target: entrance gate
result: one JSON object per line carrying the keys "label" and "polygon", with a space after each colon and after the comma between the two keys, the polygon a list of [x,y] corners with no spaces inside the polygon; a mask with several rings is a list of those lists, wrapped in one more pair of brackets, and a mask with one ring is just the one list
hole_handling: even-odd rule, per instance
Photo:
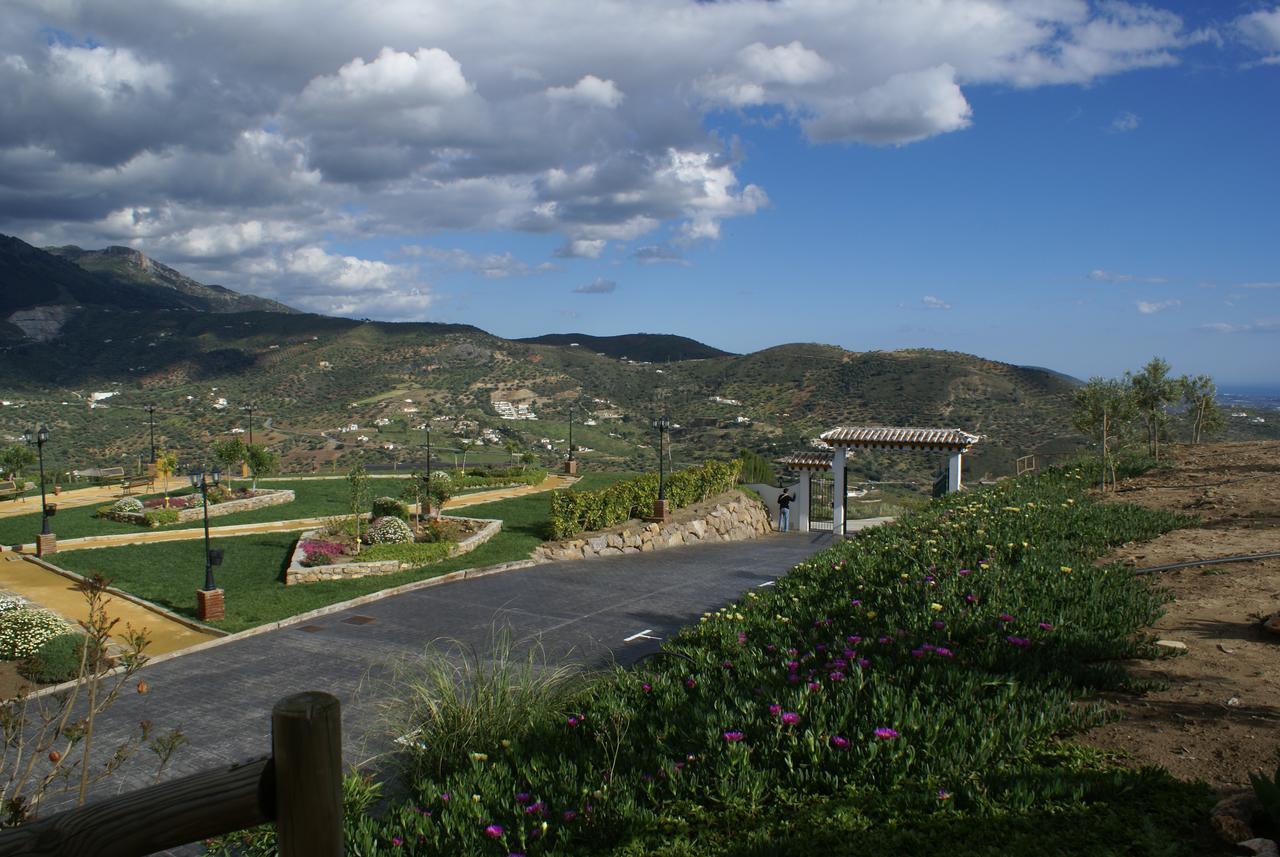
{"label": "entrance gate", "polygon": [[834,477],[830,471],[813,471],[808,474],[809,484],[809,531],[833,531]]}

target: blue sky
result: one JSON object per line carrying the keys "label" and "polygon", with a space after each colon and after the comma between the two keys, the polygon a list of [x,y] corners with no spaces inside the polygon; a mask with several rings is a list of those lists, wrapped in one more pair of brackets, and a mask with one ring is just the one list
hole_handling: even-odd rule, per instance
{"label": "blue sky", "polygon": [[[853,350],[937,347],[1087,376],[1116,375],[1161,354],[1180,372],[1208,372],[1227,384],[1280,384],[1274,368],[1280,340],[1280,170],[1280,7],[1273,3],[1155,4],[957,0],[941,4],[853,2],[840,14],[821,4],[636,5],[619,0],[602,4],[563,3],[504,28],[492,2],[426,19],[392,3],[372,20],[336,21],[282,52],[268,40],[305,16],[305,4],[167,6],[151,22],[81,4],[18,3],[22,13],[0,32],[0,82],[27,98],[0,105],[19,116],[43,93],[46,105],[25,136],[0,134],[1,229],[38,243],[130,244],[198,278],[351,317],[467,322],[508,337],[572,331],[603,335],[640,331],[678,333],[738,352],[794,341],[828,342]],[[94,146],[67,132],[71,109],[105,101]],[[184,24],[200,35],[203,52],[164,41]],[[228,42],[248,18],[264,32],[259,46]],[[211,70],[230,79],[211,91]]]}

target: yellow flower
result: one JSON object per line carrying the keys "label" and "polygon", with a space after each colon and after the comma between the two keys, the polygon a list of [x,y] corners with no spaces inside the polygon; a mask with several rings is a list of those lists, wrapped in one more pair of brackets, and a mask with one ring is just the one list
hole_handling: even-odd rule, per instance
{"label": "yellow flower", "polygon": [[936,612],[939,612],[943,610],[943,605],[936,602],[930,603],[930,609]]}
{"label": "yellow flower", "polygon": [[479,803],[481,800],[481,796],[478,794],[473,794],[471,797],[472,802]]}
{"label": "yellow flower", "polygon": [[876,611],[872,610],[871,611],[867,611],[866,615],[868,619],[874,619],[877,615]]}
{"label": "yellow flower", "polygon": [[1064,565],[1060,567],[1061,573],[1068,574],[1072,572],[1072,567]]}
{"label": "yellow flower", "polygon": [[479,762],[484,762],[488,760],[487,754],[478,752],[472,752],[470,755],[472,760]]}

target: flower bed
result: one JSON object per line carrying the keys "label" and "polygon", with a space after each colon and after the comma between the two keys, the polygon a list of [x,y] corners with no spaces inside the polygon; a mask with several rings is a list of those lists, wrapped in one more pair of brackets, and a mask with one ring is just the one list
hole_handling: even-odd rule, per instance
{"label": "flower bed", "polygon": [[294,549],[285,577],[286,585],[391,574],[410,568],[418,567],[472,551],[501,531],[501,521],[447,517],[441,520],[451,524],[459,539],[400,544],[375,544],[366,546],[356,555],[349,544],[326,537],[325,531],[318,529],[302,533]]}
{"label": "flower bed", "polygon": [[[138,504],[138,511],[130,511],[120,508],[121,503],[99,509],[99,515],[117,521],[149,527],[158,527],[176,523],[186,523],[203,519],[205,513],[203,504],[197,494],[170,498],[170,508],[163,508],[163,498],[149,498],[145,501],[140,501],[135,498],[125,498]],[[289,503],[295,500],[295,492],[287,489],[248,489],[220,502],[210,502],[207,515],[212,518]],[[182,505],[174,506],[176,501],[182,501]]]}
{"label": "flower bed", "polygon": [[[583,690],[524,713],[518,727],[478,731],[463,753],[439,750],[458,721],[423,716],[401,751],[411,798],[378,818],[354,812],[348,821],[349,840],[363,853],[443,854],[702,853],[697,838],[706,838],[709,852],[736,853],[744,832],[757,829],[756,853],[766,853],[772,836],[824,836],[823,827],[793,827],[829,805],[839,807],[839,823],[862,834],[840,850],[859,853],[917,853],[932,837],[909,837],[913,826],[973,837],[974,825],[1027,820],[1032,838],[1055,817],[1067,818],[1064,836],[1086,836],[1081,819],[1120,818],[1112,829],[1151,839],[1151,849],[1073,850],[1057,842],[1051,853],[1189,853],[1194,814],[1162,803],[1169,778],[1113,769],[1055,749],[1056,736],[1095,721],[1100,715],[1074,701],[1125,680],[1119,660],[1155,653],[1142,629],[1158,615],[1164,595],[1121,567],[1096,568],[1091,561],[1116,544],[1150,538],[1186,522],[1175,515],[1087,501],[1080,474],[1053,472],[942,500],[894,525],[864,532],[800,565],[767,590],[755,590],[667,640],[664,657],[609,674]],[[487,698],[476,698],[474,715],[482,718]]]}

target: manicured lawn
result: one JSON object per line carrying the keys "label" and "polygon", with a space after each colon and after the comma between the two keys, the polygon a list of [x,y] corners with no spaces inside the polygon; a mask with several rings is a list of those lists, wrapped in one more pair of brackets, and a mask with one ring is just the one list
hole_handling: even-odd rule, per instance
{"label": "manicured lawn", "polygon": [[[215,546],[224,550],[224,564],[214,571],[218,585],[226,590],[227,619],[213,624],[227,631],[239,631],[351,598],[457,570],[523,559],[544,539],[549,519],[549,494],[543,493],[459,509],[469,517],[503,519],[503,532],[472,552],[443,562],[395,574],[348,581],[328,581],[285,587],[282,576],[298,534],[292,533],[266,534],[214,540]],[[56,564],[81,574],[98,573],[112,580],[114,586],[184,615],[195,617],[195,590],[203,584],[204,567],[203,540],[195,540],[66,552],[57,555]],[[590,491],[627,474],[587,474],[577,486]],[[258,513],[247,513],[217,520],[228,522]],[[346,482],[332,481],[315,484],[338,485],[345,491]],[[260,511],[270,512],[295,505]]]}

